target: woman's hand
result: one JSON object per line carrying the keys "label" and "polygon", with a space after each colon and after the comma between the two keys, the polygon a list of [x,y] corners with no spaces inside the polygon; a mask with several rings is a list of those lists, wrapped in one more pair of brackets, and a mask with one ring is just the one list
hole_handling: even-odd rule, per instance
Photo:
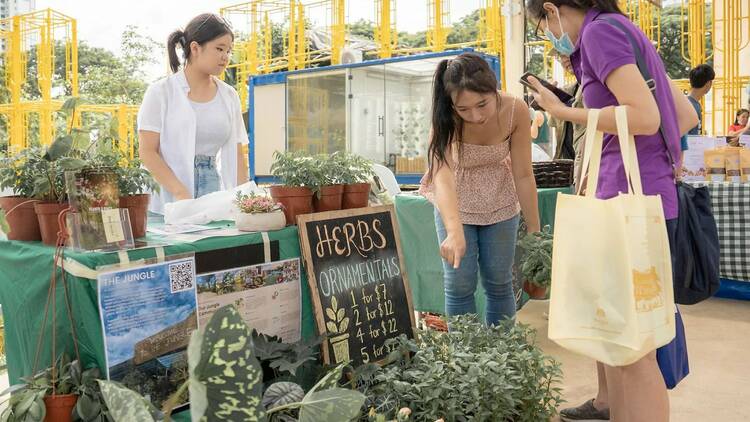
{"label": "woman's hand", "polygon": [[462,259],[466,251],[466,243],[463,231],[458,231],[454,233],[449,232],[445,240],[440,244],[440,254],[446,261],[452,265],[454,269],[458,269]]}
{"label": "woman's hand", "polygon": [[177,201],[188,199],[192,199],[192,197],[185,187],[175,192],[173,196],[176,202]]}
{"label": "woman's hand", "polygon": [[558,117],[557,112],[560,108],[566,108],[565,104],[551,91],[543,86],[536,77],[530,76],[528,80],[534,89],[532,92],[535,102],[542,108],[556,118]]}

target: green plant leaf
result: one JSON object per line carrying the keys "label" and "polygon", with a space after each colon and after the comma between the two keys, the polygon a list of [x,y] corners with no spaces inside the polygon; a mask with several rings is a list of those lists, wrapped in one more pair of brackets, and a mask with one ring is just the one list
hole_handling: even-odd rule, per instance
{"label": "green plant leaf", "polygon": [[339,388],[335,388],[316,392],[307,395],[301,404],[299,416],[299,422],[317,422],[321,421],[332,422],[347,422],[353,419],[359,415],[366,398],[363,394],[358,391]]}
{"label": "green plant leaf", "polygon": [[70,97],[65,101],[59,110],[67,116],[71,116],[74,112],[81,104],[86,102],[79,97]]}
{"label": "green plant leaf", "polygon": [[316,384],[308,393],[307,396],[309,396],[317,391],[321,391],[330,389],[338,387],[339,380],[342,378],[343,371],[349,363],[347,362],[343,362],[334,368],[330,371],[322,378]]}
{"label": "green plant leaf", "polygon": [[280,358],[275,360],[270,363],[270,367],[281,371],[290,373],[294,377],[298,368],[302,366],[305,362],[314,360],[314,358],[310,357],[291,361],[285,358]]}
{"label": "green plant leaf", "polygon": [[227,420],[266,421],[265,412],[261,404],[262,378],[262,369],[252,350],[251,333],[238,311],[230,305],[219,309],[212,317],[206,325],[200,349],[200,357],[191,374],[196,380],[205,386],[208,403],[205,413],[200,420],[205,421]]}
{"label": "green plant leaf", "polygon": [[110,120],[109,125],[109,136],[116,141],[120,141],[119,130],[119,119],[115,116]]}
{"label": "green plant leaf", "polygon": [[66,157],[61,157],[57,162],[61,169],[68,171],[77,171],[83,169],[87,165],[86,161],[78,158]]}
{"label": "green plant leaf", "polygon": [[87,394],[83,394],[79,396],[79,397],[75,408],[79,416],[85,421],[92,420],[101,413],[101,407],[99,403]]}
{"label": "green plant leaf", "polygon": [[276,407],[302,401],[305,395],[304,391],[298,384],[291,382],[276,382],[267,389],[263,396],[262,403],[265,409],[269,410]]}
{"label": "green plant leaf", "polygon": [[110,415],[115,422],[124,422],[141,421],[145,422],[154,421],[150,408],[150,404],[141,396],[137,393],[115,382],[103,380],[98,380],[102,395],[109,410]]}
{"label": "green plant leaf", "polygon": [[0,232],[6,234],[10,233],[10,227],[7,221],[4,210],[0,210]]}
{"label": "green plant leaf", "polygon": [[198,422],[203,416],[208,406],[208,399],[206,385],[200,382],[198,378],[195,374],[195,369],[201,359],[201,347],[203,340],[203,333],[196,329],[192,334],[187,348],[189,375],[189,391],[191,419]]}
{"label": "green plant leaf", "polygon": [[72,150],[83,151],[87,149],[91,142],[91,138],[90,131],[86,129],[78,128],[73,128],[71,132],[72,141]]}
{"label": "green plant leaf", "polygon": [[72,148],[73,144],[73,137],[69,135],[65,135],[57,138],[48,148],[44,156],[45,160],[50,161],[55,161],[60,158],[69,154]]}

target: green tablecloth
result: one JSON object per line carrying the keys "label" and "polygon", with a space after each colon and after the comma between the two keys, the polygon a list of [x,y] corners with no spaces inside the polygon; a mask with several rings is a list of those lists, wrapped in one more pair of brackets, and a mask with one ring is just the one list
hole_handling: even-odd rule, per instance
{"label": "green tablecloth", "polygon": [[[434,207],[422,196],[411,194],[397,195],[394,202],[401,235],[401,245],[408,277],[413,297],[414,310],[444,314],[444,308],[443,271],[434,221]],[[572,188],[538,189],[538,204],[541,226],[549,225],[553,228],[556,202],[558,193],[572,193]],[[482,315],[485,302],[484,292],[480,284],[477,289],[476,296],[477,311]],[[514,284],[518,293],[520,283],[518,278]],[[520,262],[520,257],[516,256],[516,262]],[[519,300],[519,305],[524,302]]]}
{"label": "green tablecloth", "polygon": [[[5,341],[8,371],[11,384],[18,382],[19,377],[31,375],[37,341],[42,324],[53,260],[54,249],[38,243],[0,241],[0,300],[5,320]],[[101,324],[97,302],[96,281],[67,275],[69,291],[83,365],[97,364],[102,371],[106,367]],[[262,243],[260,232],[238,236],[205,239],[192,243],[177,244],[163,247],[167,256],[184,253],[196,252]],[[270,241],[279,241],[280,260],[301,257],[296,225],[276,232],[269,232]],[[65,350],[69,356],[74,356],[70,326],[65,308],[62,286],[59,286],[57,297],[58,350]],[[93,270],[100,266],[119,263],[117,253],[81,253],[66,251],[65,255]],[[309,289],[304,271],[302,277],[302,336],[307,337],[316,333]],[[49,323],[46,331],[40,369],[49,365],[51,341]],[[132,250],[128,254],[131,261],[156,257],[154,248]],[[159,237],[149,237],[150,241],[159,241]]]}

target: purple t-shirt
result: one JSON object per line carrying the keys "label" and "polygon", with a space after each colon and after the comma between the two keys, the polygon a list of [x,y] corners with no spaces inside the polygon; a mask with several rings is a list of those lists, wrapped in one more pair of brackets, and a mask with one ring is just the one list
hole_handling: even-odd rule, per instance
{"label": "purple t-shirt", "polygon": [[[584,102],[587,108],[600,108],[619,105],[614,95],[605,85],[606,78],[616,69],[627,64],[636,64],[635,55],[626,35],[617,27],[601,18],[615,19],[629,29],[639,46],[656,85],[656,101],[661,114],[663,129],[668,139],[669,147],[675,160],[680,161],[680,137],[677,116],[666,72],[661,59],[648,38],[625,16],[612,13],[604,13],[592,8],[586,14],[571,61],[577,78],[582,85]],[[672,166],[661,136],[658,131],[655,135],[634,137],[644,193],[648,195],[661,195],[666,219],[673,219],[678,217],[678,203]],[[617,135],[605,134],[602,155],[597,197],[604,199],[615,197],[620,192],[628,191]]]}

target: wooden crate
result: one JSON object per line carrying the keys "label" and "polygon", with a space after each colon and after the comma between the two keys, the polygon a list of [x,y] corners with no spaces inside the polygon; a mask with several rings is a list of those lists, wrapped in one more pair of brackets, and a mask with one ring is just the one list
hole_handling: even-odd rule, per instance
{"label": "wooden crate", "polygon": [[427,166],[427,161],[426,157],[417,156],[419,157],[396,157],[396,174],[422,174],[426,172]]}

